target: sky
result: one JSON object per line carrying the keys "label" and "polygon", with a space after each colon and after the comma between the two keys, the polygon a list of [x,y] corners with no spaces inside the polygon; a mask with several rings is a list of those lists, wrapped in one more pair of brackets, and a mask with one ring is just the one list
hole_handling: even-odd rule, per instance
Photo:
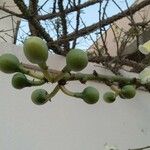
{"label": "sky", "polygon": [[[99,4],[96,4],[92,6],[82,10],[82,16],[83,20],[87,26],[91,25],[92,23],[96,23],[99,19],[99,14],[98,12],[99,8]],[[86,37],[86,39],[84,38],[80,38],[78,39],[78,43],[77,47],[83,49],[87,49],[93,43],[89,37]],[[24,39],[27,35],[28,36],[25,32],[29,32],[27,23],[24,19],[21,23],[21,29],[19,31],[20,38],[19,39],[18,44],[20,44],[20,41]],[[108,17],[109,17],[121,11],[112,3],[114,2],[110,2],[110,3],[107,8],[107,13]],[[128,9],[125,3],[125,0],[118,0],[116,1],[122,10]],[[50,11],[50,7],[52,6],[52,2],[50,1],[49,0],[48,5],[45,5],[44,10],[46,10],[46,12],[42,11],[43,15],[44,14]],[[70,14],[72,15],[68,15],[68,18],[72,20],[72,26],[75,26],[75,14]],[[39,0],[39,6],[40,6],[47,0]],[[68,32],[73,32],[73,31],[72,27],[68,25]],[[96,36],[95,33],[93,34],[91,34],[91,37],[94,39],[92,40],[96,40]],[[129,7],[135,0],[128,0]],[[40,22],[44,25],[42,26],[46,26],[49,23],[48,20],[45,24],[45,22]],[[48,29],[48,31],[54,38],[54,34],[53,30],[49,31]],[[25,0],[25,1],[28,6],[28,0]],[[86,2],[86,0],[82,0],[82,4],[84,2]],[[85,25],[81,25],[80,28],[83,28],[84,26]],[[64,3],[68,1],[69,0],[64,0]]]}

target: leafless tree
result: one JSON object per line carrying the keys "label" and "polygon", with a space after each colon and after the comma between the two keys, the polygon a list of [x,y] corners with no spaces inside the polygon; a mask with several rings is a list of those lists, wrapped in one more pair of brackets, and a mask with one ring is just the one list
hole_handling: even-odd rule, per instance
{"label": "leafless tree", "polygon": [[[139,72],[149,64],[146,57],[139,52],[135,51],[131,53],[124,53],[130,42],[131,43],[136,42],[136,46],[138,50],[138,45],[142,43],[141,36],[145,31],[149,30],[149,21],[144,19],[139,22],[135,21],[134,15],[141,10],[150,5],[150,1],[144,0],[136,4],[136,3],[130,6],[129,5],[127,0],[121,1],[125,4],[126,8],[124,11],[118,2],[114,0],[91,0],[87,1],[77,0],[67,0],[69,1],[57,0],[50,1],[28,0],[26,3],[22,0],[14,0],[14,2],[18,7],[21,13],[16,13],[15,11],[9,10],[9,8],[4,5],[0,7],[0,9],[8,13],[13,16],[19,17],[28,23],[26,29],[27,30],[23,30],[20,25],[19,30],[15,36],[16,42],[23,41],[27,37],[25,36],[34,35],[39,36],[45,40],[50,50],[51,51],[57,54],[65,56],[71,48],[79,47],[82,43],[86,43],[86,48],[88,47],[88,43],[94,45],[88,52],[89,56],[89,61],[94,62],[101,64],[112,71],[113,73],[118,74],[120,69],[127,68],[128,71]],[[106,31],[111,29],[113,34],[114,40],[116,44],[116,49],[112,51],[116,51],[116,55],[114,56],[111,55],[111,51],[108,46],[107,41],[107,37],[109,37],[109,32]],[[130,27],[127,31],[117,25],[116,21],[123,19],[121,18],[126,18]],[[87,24],[87,19],[84,19],[85,16],[88,16],[88,12],[90,16],[90,14],[100,16],[95,20]],[[119,10],[116,14],[110,15],[109,8],[110,10],[111,5]],[[95,11],[89,12],[87,10],[93,7],[96,8]],[[102,39],[99,44],[98,39]],[[24,33],[23,37],[20,32]]]}

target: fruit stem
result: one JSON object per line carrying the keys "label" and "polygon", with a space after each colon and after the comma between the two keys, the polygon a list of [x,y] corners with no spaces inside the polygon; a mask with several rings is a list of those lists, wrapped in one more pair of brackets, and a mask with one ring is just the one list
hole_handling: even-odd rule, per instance
{"label": "fruit stem", "polygon": [[53,80],[53,77],[51,73],[49,73],[48,69],[48,65],[47,67],[46,62],[40,64],[38,64],[41,69],[42,69],[42,73],[43,73],[45,77],[49,82],[53,82],[54,78]]}
{"label": "fruit stem", "polygon": [[62,70],[60,73],[61,74],[58,74],[55,78],[53,82],[54,82],[54,83],[59,81],[60,80],[69,72],[70,72],[70,71],[67,66],[67,64]]}
{"label": "fruit stem", "polygon": [[39,86],[45,84],[45,80],[37,80],[39,81],[31,80],[27,80],[28,83],[32,86]]}
{"label": "fruit stem", "polygon": [[52,98],[57,94],[60,89],[59,85],[56,85],[56,86],[51,93],[46,96],[46,99],[49,99],[50,102]]}
{"label": "fruit stem", "polygon": [[26,68],[21,64],[19,67],[21,73],[25,74],[38,79],[44,80],[44,76],[39,72],[29,69]]}
{"label": "fruit stem", "polygon": [[49,72],[48,70],[42,70],[42,72],[47,80],[50,82],[53,82],[53,77]]}
{"label": "fruit stem", "polygon": [[44,63],[42,63],[38,64],[41,69],[44,70],[48,70],[48,67],[45,61]]}
{"label": "fruit stem", "polygon": [[64,87],[65,86],[59,85],[60,88],[63,93],[69,96],[78,98],[82,98],[82,93],[69,91],[69,90]]}
{"label": "fruit stem", "polygon": [[113,85],[110,86],[110,87],[116,94],[116,96],[117,94],[118,96],[121,91],[119,88]]}

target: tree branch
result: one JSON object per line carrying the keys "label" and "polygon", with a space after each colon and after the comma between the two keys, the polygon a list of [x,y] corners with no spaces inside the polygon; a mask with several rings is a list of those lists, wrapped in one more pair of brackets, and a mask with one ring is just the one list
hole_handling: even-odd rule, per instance
{"label": "tree branch", "polygon": [[144,150],[150,148],[150,146],[145,146],[147,147],[133,149],[127,149],[130,150]]}
{"label": "tree branch", "polygon": [[[69,8],[70,9],[65,9],[64,12],[66,14],[76,11],[78,11],[79,10],[90,6],[100,2],[105,0],[91,0],[93,1],[88,1],[82,4]],[[53,12],[55,13],[45,14],[47,15],[41,15],[37,16],[37,19],[40,20],[52,19],[56,17],[61,16],[61,12],[56,12],[58,13]]]}
{"label": "tree branch", "polygon": [[14,1],[21,11],[27,18],[27,19],[32,26],[34,26],[35,29],[37,29],[41,36],[47,41],[48,47],[54,51],[54,52],[58,54],[62,54],[62,51],[58,45],[54,43],[53,39],[52,39],[48,33],[47,33],[38,20],[33,17],[28,10],[28,9],[24,2],[22,1],[24,0],[21,0],[17,1],[19,0],[14,0]]}
{"label": "tree branch", "polygon": [[102,28],[103,27],[112,23],[120,19],[129,15],[130,15],[131,11],[133,15],[135,13],[138,11],[148,5],[150,5],[150,1],[145,0],[140,3],[134,6],[130,7],[130,10],[128,9],[120,13],[118,13],[118,14],[103,20],[100,22],[96,22],[98,23],[93,24],[90,26],[83,28],[78,31],[78,34],[75,33],[77,32],[73,32],[69,34],[68,33],[67,39],[62,38],[64,37],[59,38],[56,42],[61,43],[65,41],[63,40],[67,40],[71,41],[77,38],[90,34],[90,33],[95,31],[100,28],[100,24]]}
{"label": "tree branch", "polygon": [[[60,16],[61,20],[62,30],[63,35],[62,35],[64,39],[68,38],[67,37],[68,32],[67,31],[67,21],[66,16],[63,5],[63,0],[58,0],[58,7],[61,14]],[[69,42],[66,40],[65,40],[64,45],[64,49],[65,53],[69,51]]]}

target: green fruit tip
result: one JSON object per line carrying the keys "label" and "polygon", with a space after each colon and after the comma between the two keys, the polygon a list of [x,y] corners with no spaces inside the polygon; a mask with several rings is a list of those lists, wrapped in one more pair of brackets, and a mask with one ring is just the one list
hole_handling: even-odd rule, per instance
{"label": "green fruit tip", "polygon": [[132,85],[125,85],[121,90],[120,96],[121,94],[122,96],[123,97],[129,99],[133,98],[136,94],[136,90],[134,86]]}
{"label": "green fruit tip", "polygon": [[10,74],[10,73],[19,72],[20,71],[19,67],[20,63],[18,59],[15,55],[8,53],[4,54],[3,53],[0,57],[0,69],[2,72]]}
{"label": "green fruit tip", "polygon": [[99,93],[97,89],[93,87],[89,86],[90,87],[85,88],[82,93],[82,98],[84,101],[85,102],[89,104],[94,104],[98,102],[99,98]]}
{"label": "green fruit tip", "polygon": [[45,41],[38,37],[34,36],[30,36],[29,38],[24,41],[24,45],[23,47],[24,53],[26,57],[31,63],[40,64],[41,64],[47,61],[48,57],[48,47]]}
{"label": "green fruit tip", "polygon": [[33,103],[37,105],[41,105],[45,104],[48,100],[47,98],[47,94],[48,94],[46,90],[42,89],[36,89],[36,90],[32,92],[31,99]]}
{"label": "green fruit tip", "polygon": [[112,92],[106,92],[103,96],[104,101],[108,103],[113,103],[116,99],[116,93]]}
{"label": "green fruit tip", "polygon": [[12,86],[17,89],[21,89],[27,87],[29,87],[31,85],[28,81],[26,77],[23,73],[16,73],[12,78]]}
{"label": "green fruit tip", "polygon": [[72,70],[73,71],[80,71],[82,70],[87,66],[88,62],[88,58],[87,53],[82,50],[78,49],[73,49],[69,51],[66,57],[66,62],[68,69]]}

